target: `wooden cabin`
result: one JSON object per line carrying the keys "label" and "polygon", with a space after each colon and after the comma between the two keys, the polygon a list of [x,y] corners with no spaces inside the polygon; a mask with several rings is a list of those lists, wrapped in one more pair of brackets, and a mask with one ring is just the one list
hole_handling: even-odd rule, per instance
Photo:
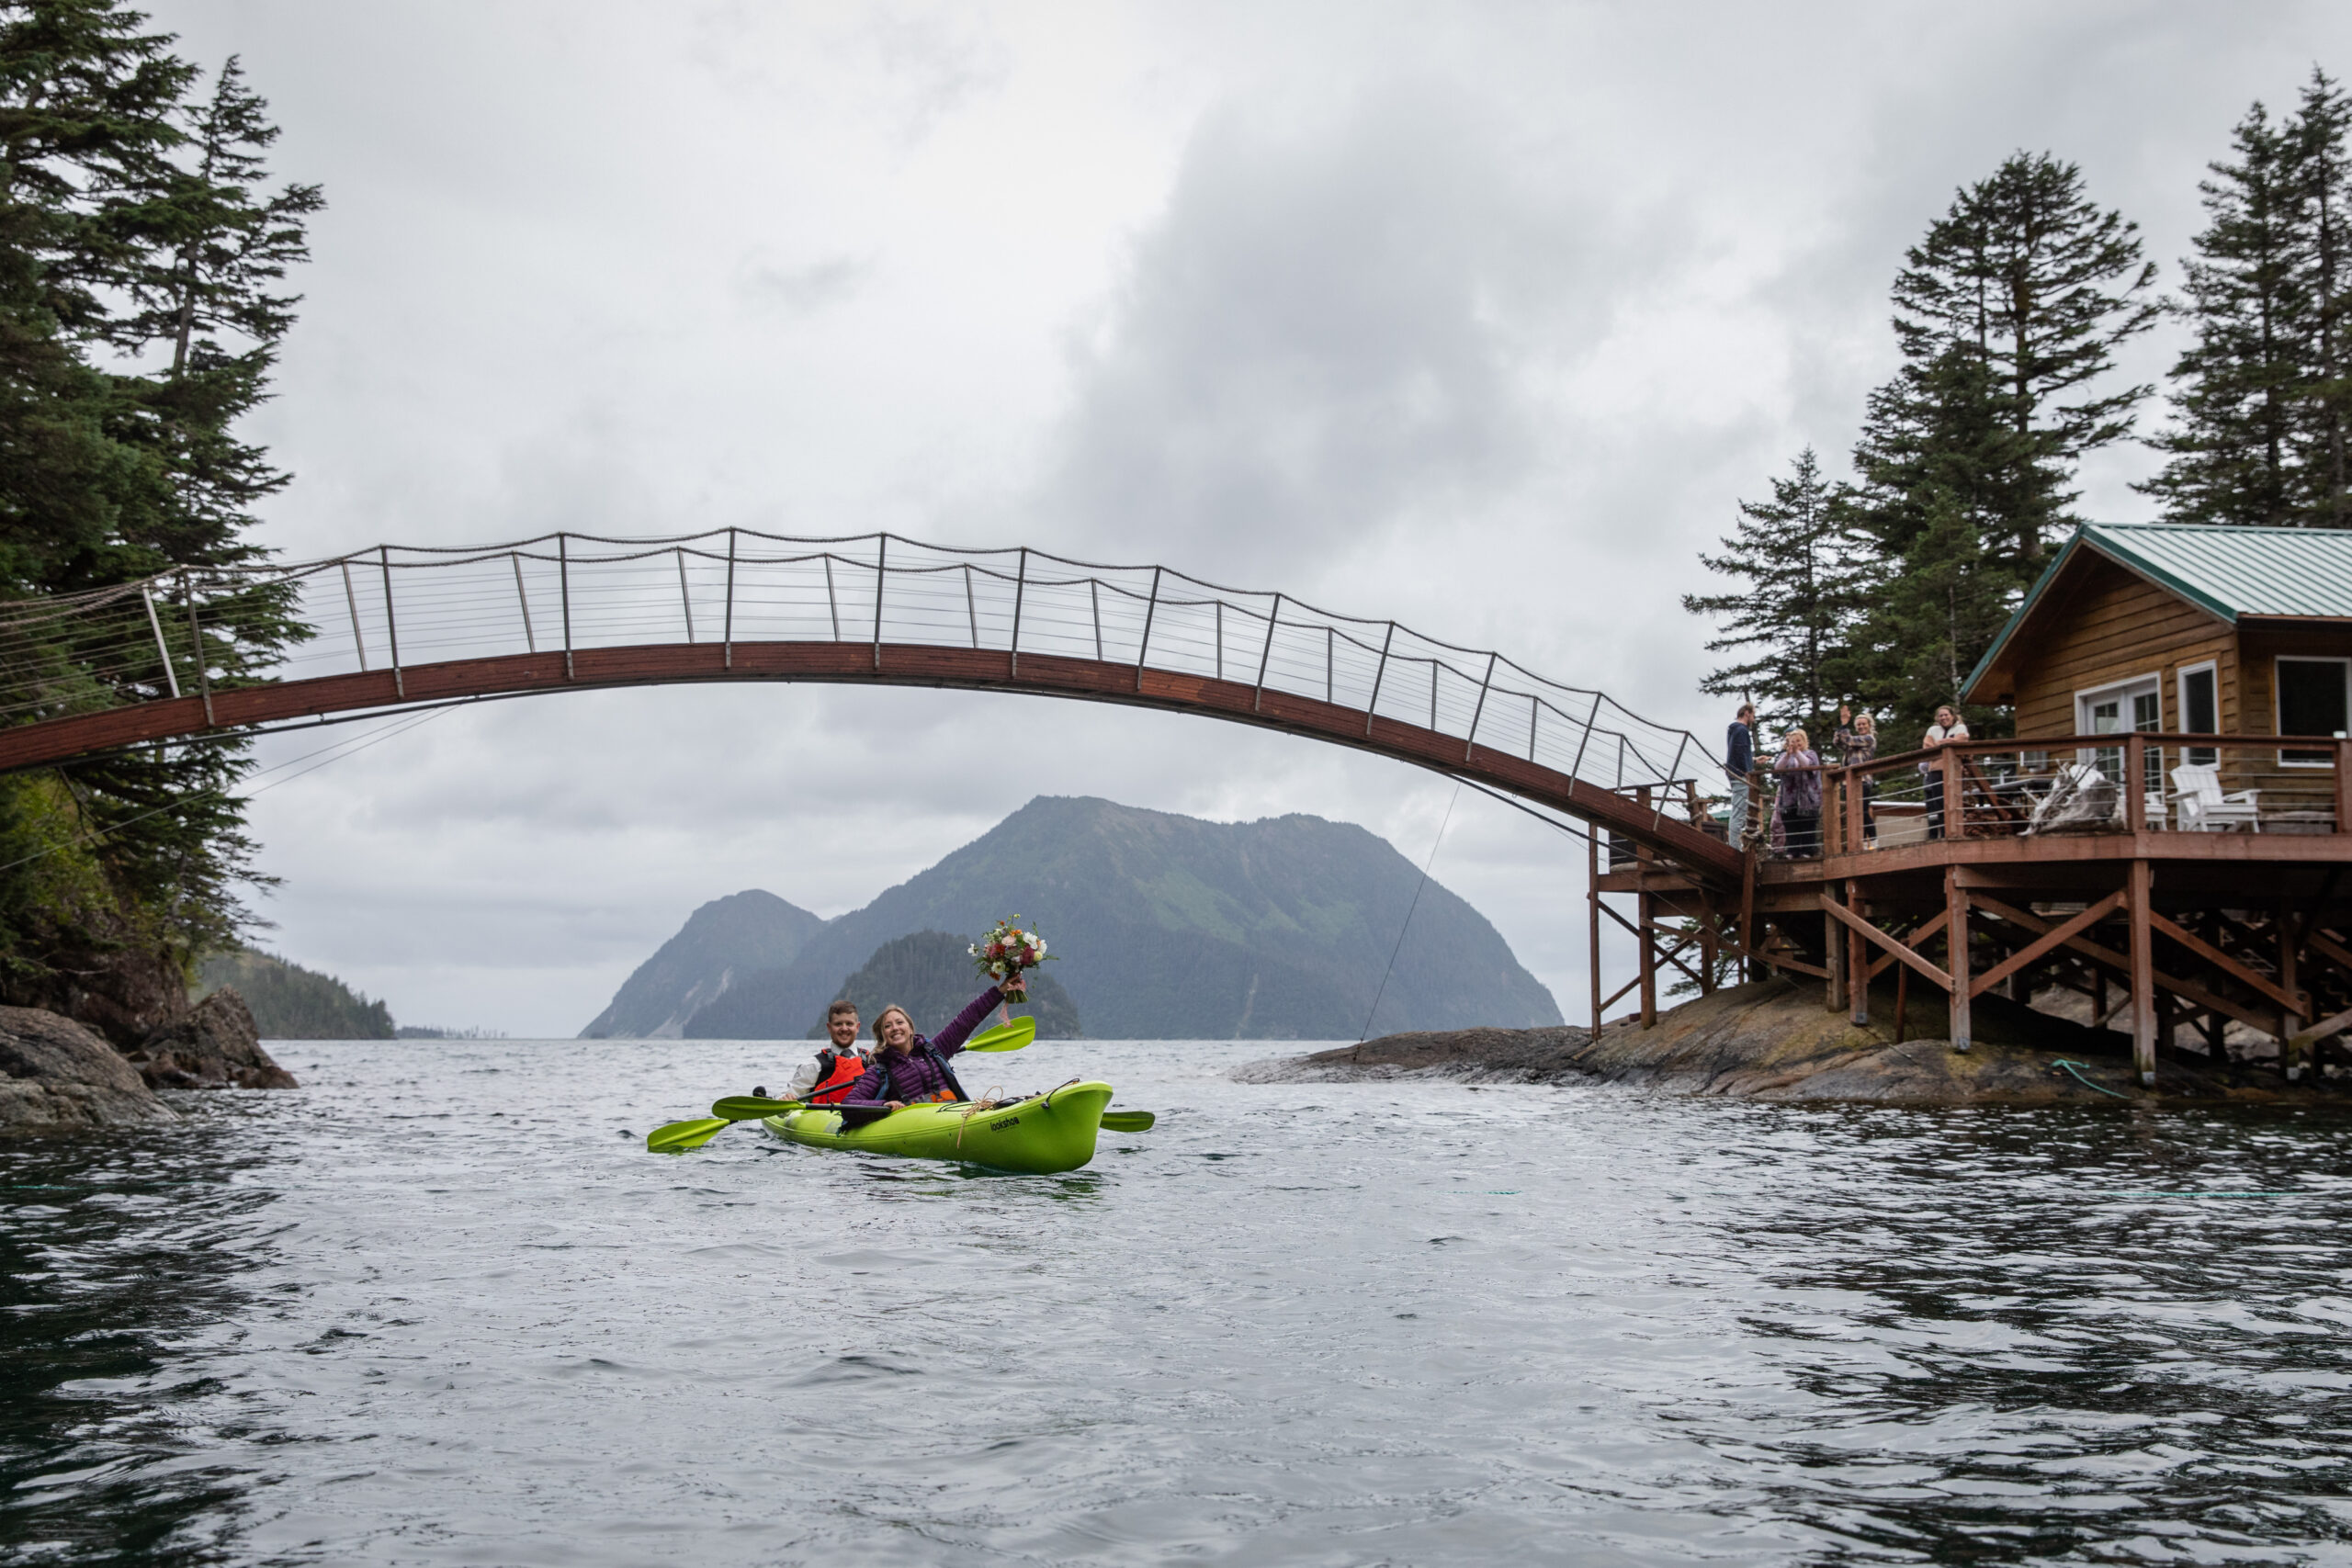
{"label": "wooden cabin", "polygon": [[2064,546],[1962,687],[1965,702],[2012,705],[2019,738],[2144,731],[2199,734],[2331,736],[2352,730],[2352,530],[2225,527],[2157,524],[2084,525]]}

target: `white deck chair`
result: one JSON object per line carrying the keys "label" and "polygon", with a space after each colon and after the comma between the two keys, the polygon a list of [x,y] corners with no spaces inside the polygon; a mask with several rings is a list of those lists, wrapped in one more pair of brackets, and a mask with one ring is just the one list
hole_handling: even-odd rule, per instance
{"label": "white deck chair", "polygon": [[2253,831],[2260,831],[2257,788],[2224,794],[2220,785],[2218,764],[2184,764],[2172,770],[2171,777],[2177,790],[2171,798],[2179,804],[2179,825],[2183,831],[2222,831],[2242,826]]}

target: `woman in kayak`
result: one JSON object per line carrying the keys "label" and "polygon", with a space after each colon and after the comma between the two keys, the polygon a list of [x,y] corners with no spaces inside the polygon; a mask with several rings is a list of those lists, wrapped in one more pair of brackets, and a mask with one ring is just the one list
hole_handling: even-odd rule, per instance
{"label": "woman in kayak", "polygon": [[910,1103],[930,1100],[963,1101],[968,1099],[945,1060],[963,1050],[965,1042],[990,1010],[1008,999],[1020,999],[1020,992],[991,986],[970,1003],[933,1039],[919,1035],[904,1008],[893,1004],[883,1009],[873,1023],[877,1047],[868,1067],[840,1103],[844,1129],[863,1125]]}

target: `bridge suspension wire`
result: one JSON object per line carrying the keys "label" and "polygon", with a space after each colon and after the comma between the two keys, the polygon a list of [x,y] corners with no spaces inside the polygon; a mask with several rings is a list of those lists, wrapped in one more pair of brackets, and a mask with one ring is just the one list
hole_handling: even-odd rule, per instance
{"label": "bridge suspension wire", "polygon": [[[983,548],[933,545],[891,533],[809,538],[731,527],[666,537],[626,538],[566,532],[477,547],[379,546],[315,561],[184,572],[68,595],[0,604],[0,728],[269,682],[388,671],[402,697],[426,665],[546,652],[533,604],[559,610],[564,675],[593,650],[695,646],[695,626],[718,630],[727,673],[745,673],[745,649],[763,644],[855,643],[868,670],[880,671],[885,650],[910,647],[1001,653],[1015,682],[1024,659],[1048,656],[1132,668],[1138,694],[1148,673],[1247,682],[1253,711],[1277,693],[1360,713],[1367,738],[1377,719],[1422,728],[1460,744],[1512,755],[1606,792],[1666,791],[1699,768],[1707,750],[1686,731],[1642,717],[1599,691],[1548,679],[1496,650],[1464,648],[1394,622],[1324,610],[1286,592],[1230,588],[1163,565],[1116,566],[1061,557],[1029,546]],[[283,595],[311,634],[280,649],[237,647],[239,595]],[[157,602],[188,609],[178,628],[150,614]],[[380,577],[380,592],[354,591],[359,574]]]}

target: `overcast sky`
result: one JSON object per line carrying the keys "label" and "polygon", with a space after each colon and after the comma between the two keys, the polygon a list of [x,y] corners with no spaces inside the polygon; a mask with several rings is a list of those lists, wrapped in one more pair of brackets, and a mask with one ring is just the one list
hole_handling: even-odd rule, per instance
{"label": "overcast sky", "polygon": [[[1702,575],[1694,558],[1807,443],[1840,469],[1868,389],[1892,367],[1884,292],[1903,250],[1968,182],[2020,148],[2079,162],[2095,197],[2139,222],[2169,288],[2199,217],[2196,184],[2252,99],[2288,104],[2314,64],[2352,73],[2352,6],[2308,5],[1099,5],[172,4],[154,13],[203,62],[238,51],[281,126],[279,172],[325,186],[300,323],[258,432],[298,479],[268,509],[267,542],[296,559],[376,542],[488,542],[560,527],[642,535],[730,525],[1014,545],[1168,564],[1488,647],[1670,723],[1717,731],[1724,716],[1695,695],[1704,629],[1678,607]],[[696,904],[757,886],[829,917],[867,902],[1038,794],[1084,794],[1229,820],[1301,810],[1363,824],[1421,860],[1454,789],[1402,765],[1213,722],[1028,698],[766,686],[569,694],[448,715],[256,797],[275,949],[386,998],[400,1020],[571,1035]],[[1487,913],[1573,1019],[1585,998],[1581,845],[1465,792],[1435,874]],[[2104,457],[2086,480],[2093,515],[2144,517],[2138,450]],[[2132,374],[2160,377],[2172,339],[2146,344]]]}

